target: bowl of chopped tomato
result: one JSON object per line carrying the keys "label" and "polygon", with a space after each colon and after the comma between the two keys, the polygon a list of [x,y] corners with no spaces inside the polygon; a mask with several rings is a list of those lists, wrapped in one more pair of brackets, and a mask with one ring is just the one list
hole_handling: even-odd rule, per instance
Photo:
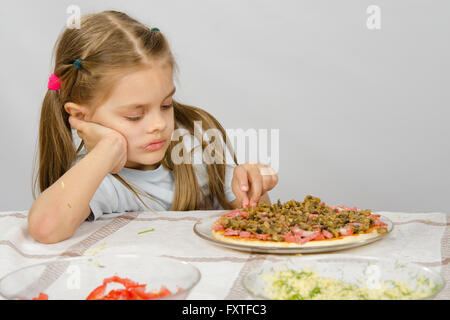
{"label": "bowl of chopped tomato", "polygon": [[4,299],[21,300],[123,300],[186,299],[190,292],[198,283],[200,279],[200,272],[196,267],[186,262],[169,258],[155,257],[142,253],[133,253],[131,254],[103,254],[99,255],[57,259],[25,267],[12,272],[0,279],[0,297]]}

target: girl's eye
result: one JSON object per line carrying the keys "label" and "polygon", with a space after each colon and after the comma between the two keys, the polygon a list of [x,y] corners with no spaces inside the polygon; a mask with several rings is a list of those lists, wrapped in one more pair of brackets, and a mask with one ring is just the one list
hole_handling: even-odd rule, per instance
{"label": "girl's eye", "polygon": [[[141,116],[138,116],[134,117],[125,117],[127,120],[132,121],[137,121],[141,119],[143,117]],[[173,103],[169,104],[171,105],[165,105],[161,107],[165,110],[171,109],[169,108],[173,107]]]}
{"label": "girl's eye", "polygon": [[173,108],[173,101],[172,103],[168,105],[162,106],[162,108],[166,110],[171,108],[172,106]]}
{"label": "girl's eye", "polygon": [[136,121],[142,118],[140,117],[142,116],[139,116],[135,117],[127,117],[125,118],[131,121]]}

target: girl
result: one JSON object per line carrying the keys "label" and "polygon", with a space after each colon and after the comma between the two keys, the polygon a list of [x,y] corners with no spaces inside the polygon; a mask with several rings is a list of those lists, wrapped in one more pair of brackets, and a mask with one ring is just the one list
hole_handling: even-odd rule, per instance
{"label": "girl", "polygon": [[[195,130],[198,123],[203,131],[215,129],[224,141],[229,142],[224,129],[214,117],[202,109],[177,102],[173,98],[176,89],[173,83],[173,72],[177,67],[166,38],[157,28],[149,28],[123,13],[115,11],[105,11],[100,13],[84,15],[81,19],[81,29],[65,29],[57,41],[54,72],[50,77],[47,91],[42,106],[39,131],[39,165],[34,187],[39,179],[40,196],[33,202],[28,215],[28,229],[31,236],[41,243],[55,243],[71,237],[83,221],[96,219],[104,213],[146,210],[169,210],[230,209],[257,205],[258,201],[271,204],[267,192],[277,184],[278,178],[273,169],[267,166],[252,163],[238,164],[231,148],[226,152],[217,148],[209,154],[222,161],[194,164],[190,160],[199,155],[179,148],[179,141],[172,138],[183,129],[198,143],[196,150],[202,152],[201,157],[210,146]],[[75,131],[82,140],[77,148]],[[226,158],[234,160],[232,164],[226,162]]]}

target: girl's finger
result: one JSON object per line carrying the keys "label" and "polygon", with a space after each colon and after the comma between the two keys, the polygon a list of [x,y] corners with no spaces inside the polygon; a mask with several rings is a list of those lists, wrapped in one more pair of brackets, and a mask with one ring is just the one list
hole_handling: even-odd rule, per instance
{"label": "girl's finger", "polygon": [[256,206],[262,193],[263,189],[263,180],[261,175],[257,167],[255,166],[250,166],[248,169],[248,173],[249,179],[251,186],[250,195],[250,205],[252,206]]}
{"label": "girl's finger", "polygon": [[247,207],[249,205],[248,192],[249,187],[248,186],[248,181],[247,170],[242,166],[237,166],[234,170],[233,179],[236,183],[233,183],[233,191],[237,197],[239,201],[243,201],[242,202],[243,207]]}
{"label": "girl's finger", "polygon": [[80,131],[81,131],[81,126],[82,128],[83,121],[80,120],[73,116],[70,116],[68,119],[69,122],[72,128],[77,130]]}
{"label": "girl's finger", "polygon": [[263,189],[262,193],[269,191],[275,187],[278,183],[278,176],[273,168],[269,166],[259,166],[258,168],[262,176],[263,182]]}
{"label": "girl's finger", "polygon": [[249,206],[249,202],[248,197],[246,193],[241,191],[239,185],[239,184],[235,178],[233,178],[231,188],[232,186],[232,190],[236,197],[236,201],[238,202],[240,206],[244,208]]}
{"label": "girl's finger", "polygon": [[241,207],[247,207],[249,202],[247,194],[242,192],[239,187],[239,185],[236,179],[234,178],[233,178],[231,186],[232,188],[232,190],[236,197],[236,201],[238,202]]}
{"label": "girl's finger", "polygon": [[238,171],[236,175],[236,177],[238,181],[240,190],[246,193],[246,195],[249,190],[249,187],[247,171],[245,167],[243,166],[240,166],[236,167],[235,171]]}

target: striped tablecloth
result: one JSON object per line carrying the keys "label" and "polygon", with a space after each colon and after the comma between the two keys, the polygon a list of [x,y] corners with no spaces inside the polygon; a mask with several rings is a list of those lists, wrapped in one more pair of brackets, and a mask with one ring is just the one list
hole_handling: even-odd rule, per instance
{"label": "striped tablecloth", "polygon": [[[302,255],[271,255],[247,253],[217,246],[196,236],[193,231],[195,221],[212,216],[219,216],[224,211],[150,212],[127,212],[120,214],[105,215],[95,222],[84,222],[71,238],[56,244],[46,245],[34,241],[27,232],[27,210],[26,211],[0,212],[0,278],[14,270],[25,266],[63,257],[75,257],[85,255],[94,255],[98,252],[120,253],[143,250],[150,252],[155,256],[160,256],[188,262],[198,267],[201,273],[201,281],[191,292],[187,299],[243,299],[252,299],[242,286],[241,281],[248,271],[266,261],[279,261],[290,258],[301,259]],[[339,251],[331,254],[348,254],[395,258],[407,262],[412,262],[429,267],[441,273],[447,283],[443,291],[438,295],[437,299],[450,299],[450,214],[440,213],[419,213],[375,212],[386,216],[394,222],[394,230],[383,239],[365,246]],[[141,233],[153,227],[154,231]]]}

